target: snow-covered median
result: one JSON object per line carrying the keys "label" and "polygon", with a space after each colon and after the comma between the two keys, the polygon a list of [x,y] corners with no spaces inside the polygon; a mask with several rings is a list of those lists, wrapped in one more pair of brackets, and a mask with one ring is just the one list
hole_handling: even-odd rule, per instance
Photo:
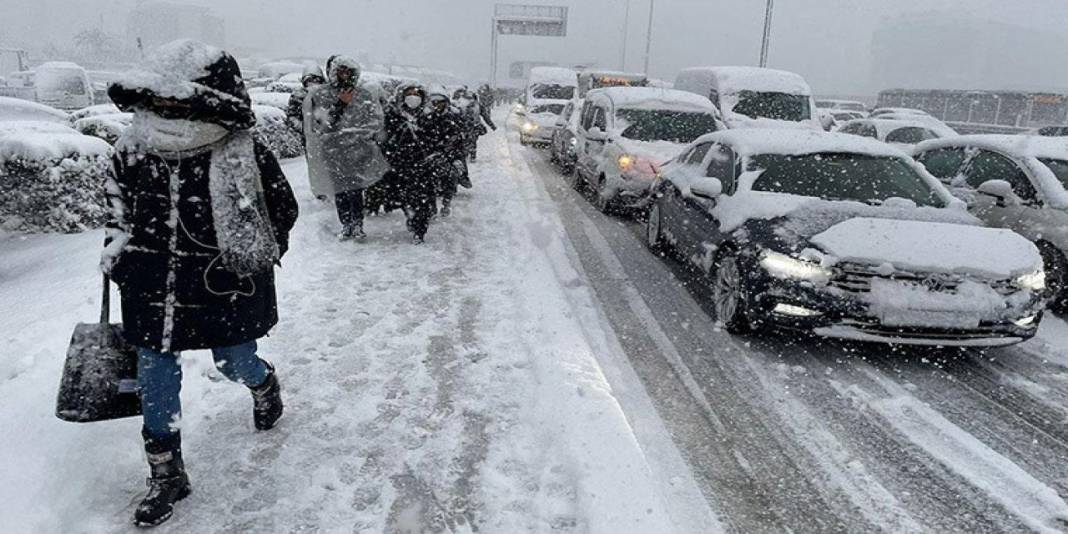
{"label": "snow-covered median", "polygon": [[[613,336],[608,327],[574,321],[569,310],[594,304],[575,300],[556,273],[568,260],[556,242],[560,224],[551,202],[531,203],[536,192],[528,169],[511,161],[502,132],[483,140],[484,161],[474,166],[475,189],[458,197],[454,217],[433,225],[426,246],[411,246],[400,213],[368,219],[368,242],[337,244],[333,207],[312,201],[301,159],[284,165],[301,201],[302,214],[278,278],[281,322],[260,351],[278,366],[288,410],[276,431],[253,432],[248,391],[219,379],[206,354],[190,353],[184,356],[184,450],[195,491],[161,532],[300,531],[346,532],[421,531],[482,532],[674,532],[679,530],[642,448],[598,362],[591,338]],[[67,339],[76,321],[93,319],[98,300],[96,258],[103,235],[9,237],[0,244],[0,302],[15,303],[20,313],[0,316],[0,426],[6,429],[0,448],[0,515],[11,532],[51,531],[114,532],[126,530],[147,469],[140,455],[139,420],[79,426],[61,422],[51,414]]]}

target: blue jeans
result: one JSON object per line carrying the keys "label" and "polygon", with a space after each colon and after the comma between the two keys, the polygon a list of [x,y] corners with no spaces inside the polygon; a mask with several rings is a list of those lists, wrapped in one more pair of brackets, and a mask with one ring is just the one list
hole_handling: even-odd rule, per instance
{"label": "blue jeans", "polygon": [[[146,348],[138,348],[139,360],[138,379],[143,411],[144,428],[151,437],[162,438],[178,433],[171,425],[181,418],[180,397],[182,370],[176,353],[164,353]],[[265,362],[256,356],[257,344],[255,340],[239,345],[212,349],[213,359],[218,370],[230,380],[251,387],[262,385],[267,379],[269,372]]]}

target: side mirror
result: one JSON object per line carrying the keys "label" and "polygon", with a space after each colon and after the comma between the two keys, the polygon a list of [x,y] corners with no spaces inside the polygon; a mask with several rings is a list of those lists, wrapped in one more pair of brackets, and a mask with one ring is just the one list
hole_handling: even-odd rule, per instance
{"label": "side mirror", "polygon": [[1011,186],[1006,180],[990,180],[983,183],[978,187],[977,192],[983,195],[995,198],[998,205],[1002,207],[1013,206],[1020,204],[1020,199],[1013,191]]}
{"label": "side mirror", "polygon": [[723,186],[721,180],[714,178],[697,178],[692,181],[690,185],[690,190],[691,194],[697,197],[708,199],[714,199],[720,196],[723,191]]}
{"label": "side mirror", "polygon": [[587,131],[586,136],[589,140],[598,141],[603,141],[607,140],[607,134],[599,127],[594,126]]}

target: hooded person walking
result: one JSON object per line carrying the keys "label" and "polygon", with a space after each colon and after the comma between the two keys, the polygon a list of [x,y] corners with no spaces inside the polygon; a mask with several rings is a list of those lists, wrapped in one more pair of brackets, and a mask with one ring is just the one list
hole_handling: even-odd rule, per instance
{"label": "hooded person walking", "polygon": [[138,348],[139,364],[138,380],[143,409],[142,434],[151,474],[148,493],[135,510],[135,523],[144,527],[160,524],[172,515],[174,504],[191,493],[182,455],[179,352],[209,348],[222,375],[251,389],[255,427],[261,431],[272,428],[284,410],[275,368],[257,356],[257,340],[267,334],[278,321],[273,269],[288,248],[288,235],[298,216],[298,205],[274,155],[251,134],[256,119],[236,61],[225,51],[186,39],[165,45],[150,55],[140,69],[127,74],[109,88],[108,95],[121,110],[134,113],[133,124],[118,143],[106,192],[110,210],[102,268],[120,287],[125,340]]}
{"label": "hooded person walking", "polygon": [[425,89],[417,83],[406,83],[398,86],[393,102],[386,111],[386,136],[383,147],[401,192],[402,202],[407,218],[407,226],[416,244],[423,243],[436,202],[436,183],[430,169],[433,143],[428,131],[426,114],[427,98]]}
{"label": "hooded person walking", "polygon": [[305,100],[309,91],[315,87],[326,83],[325,77],[321,68],[317,66],[309,66],[304,69],[301,79],[302,86],[292,93],[288,102],[286,112],[288,124],[304,138],[304,128],[303,124],[304,120],[303,109]]}
{"label": "hooded person walking", "polygon": [[321,163],[333,192],[342,230],[338,238],[345,240],[367,237],[363,228],[364,210],[364,190],[381,179],[388,167],[378,145],[383,129],[383,111],[378,98],[373,91],[359,83],[360,67],[354,59],[344,56],[335,56],[327,63],[327,83],[312,90],[305,101],[305,115],[310,134],[316,136],[320,145]]}

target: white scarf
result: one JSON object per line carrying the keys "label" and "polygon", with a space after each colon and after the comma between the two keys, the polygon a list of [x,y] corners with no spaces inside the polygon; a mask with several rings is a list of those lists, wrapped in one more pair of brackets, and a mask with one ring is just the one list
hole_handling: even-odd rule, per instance
{"label": "white scarf", "polygon": [[227,129],[219,125],[211,123],[178,119],[166,119],[146,110],[138,110],[134,115],[131,129],[132,139],[152,151],[169,153],[189,151],[209,145],[220,140],[229,133]]}

